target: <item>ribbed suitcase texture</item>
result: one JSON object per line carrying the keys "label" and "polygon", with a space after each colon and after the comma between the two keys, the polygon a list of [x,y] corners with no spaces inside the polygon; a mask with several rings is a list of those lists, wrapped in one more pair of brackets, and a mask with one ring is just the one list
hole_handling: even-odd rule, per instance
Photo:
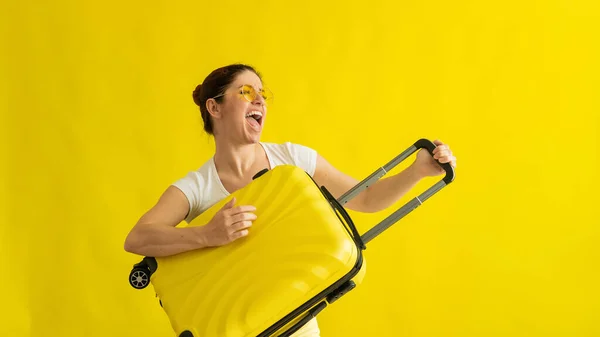
{"label": "ribbed suitcase texture", "polygon": [[150,280],[177,336],[222,337],[276,336],[301,319],[311,308],[320,303],[324,306],[326,297],[352,279],[358,283],[364,274],[364,263],[360,248],[353,237],[352,232],[320,188],[305,171],[295,166],[286,165],[273,168],[227,198],[214,205],[191,222],[179,226],[203,226],[235,195],[237,205],[256,205],[256,218],[248,236],[223,246],[196,250],[168,257],[155,258],[157,266]]}

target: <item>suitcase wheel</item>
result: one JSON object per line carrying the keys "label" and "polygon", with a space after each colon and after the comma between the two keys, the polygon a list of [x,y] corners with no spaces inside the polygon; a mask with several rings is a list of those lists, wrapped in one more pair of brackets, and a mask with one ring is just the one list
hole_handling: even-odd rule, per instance
{"label": "suitcase wheel", "polygon": [[133,268],[130,274],[129,281],[130,285],[134,288],[137,289],[143,289],[148,286],[150,277],[150,273],[148,269],[140,267],[136,267],[134,268]]}

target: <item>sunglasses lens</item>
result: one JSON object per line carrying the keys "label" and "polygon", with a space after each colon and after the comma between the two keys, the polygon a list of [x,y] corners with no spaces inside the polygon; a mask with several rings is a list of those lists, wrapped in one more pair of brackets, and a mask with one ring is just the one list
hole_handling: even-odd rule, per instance
{"label": "sunglasses lens", "polygon": [[[241,93],[246,100],[250,102],[253,102],[256,98],[257,97],[257,93],[253,87],[249,85],[244,85],[241,90]],[[265,101],[267,101],[271,100],[273,96],[272,94],[269,90],[265,88],[259,93]]]}
{"label": "sunglasses lens", "polygon": [[255,98],[256,93],[252,87],[248,85],[244,85],[241,90],[241,92],[243,96],[247,101],[252,102]]}
{"label": "sunglasses lens", "polygon": [[268,89],[264,88],[261,92],[261,95],[265,101],[270,101],[272,98],[272,94]]}

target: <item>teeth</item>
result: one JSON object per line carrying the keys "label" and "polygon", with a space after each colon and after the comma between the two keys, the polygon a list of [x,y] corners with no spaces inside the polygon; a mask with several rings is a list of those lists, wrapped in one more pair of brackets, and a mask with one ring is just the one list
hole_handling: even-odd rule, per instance
{"label": "teeth", "polygon": [[248,113],[248,115],[247,113],[245,117],[249,117],[252,116],[257,115],[261,117],[263,116],[261,112],[259,111],[252,111]]}

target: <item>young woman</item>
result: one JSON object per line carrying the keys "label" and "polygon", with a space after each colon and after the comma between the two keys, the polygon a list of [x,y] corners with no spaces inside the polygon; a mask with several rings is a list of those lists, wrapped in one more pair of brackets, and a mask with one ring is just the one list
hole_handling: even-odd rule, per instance
{"label": "young woman", "polygon": [[[199,106],[204,123],[204,130],[215,137],[216,150],[213,157],[197,170],[190,172],[167,188],[156,204],[143,215],[127,236],[124,247],[126,251],[144,256],[167,256],[191,250],[224,245],[250,234],[252,223],[256,218],[254,205],[235,205],[235,198],[226,204],[204,227],[175,228],[182,221],[191,222],[194,218],[220,200],[251,182],[254,175],[262,169],[288,164],[300,167],[310,174],[317,184],[326,186],[336,199],[359,182],[335,168],[314,150],[305,146],[289,142],[279,144],[261,142],[260,138],[267,116],[267,102],[270,97],[269,92],[263,88],[261,75],[248,65],[234,64],[214,70],[193,92],[194,102]],[[448,146],[437,140],[433,158],[427,151],[422,150],[417,153],[415,161],[407,168],[395,175],[381,179],[346,204],[346,208],[360,212],[376,212],[384,209],[396,202],[424,177],[441,175],[445,172],[433,159],[456,166],[456,159]],[[293,335],[297,337],[319,336],[320,332],[315,318],[314,319]]]}

